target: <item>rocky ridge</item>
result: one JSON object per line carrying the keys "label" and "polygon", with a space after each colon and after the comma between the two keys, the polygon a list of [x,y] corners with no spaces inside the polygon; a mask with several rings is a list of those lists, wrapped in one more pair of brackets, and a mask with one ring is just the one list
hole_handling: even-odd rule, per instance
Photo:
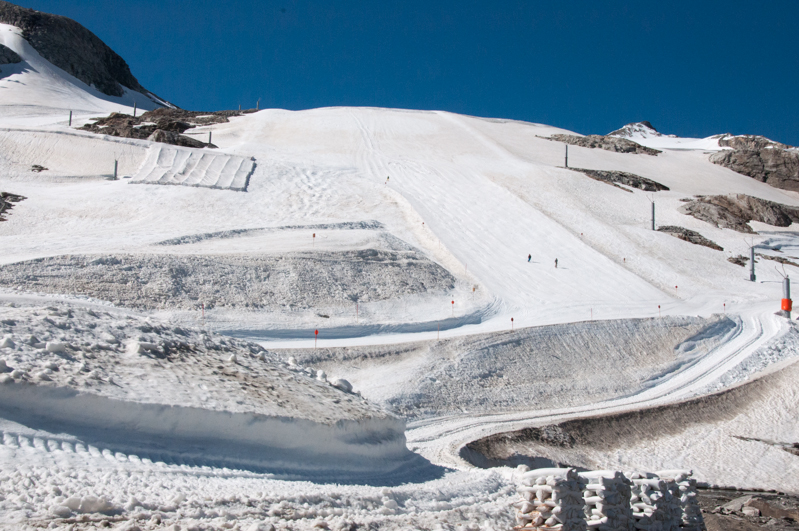
{"label": "rocky ridge", "polygon": [[753,229],[748,225],[748,221],[757,221],[779,227],[786,227],[799,220],[799,208],[789,206],[742,194],[733,195],[699,196],[682,206],[679,211],[721,228],[727,228],[744,233],[754,233]]}
{"label": "rocky ridge", "polygon": [[766,183],[777,188],[794,191],[799,191],[799,150],[761,137],[751,136],[734,137],[730,136],[724,136],[719,139],[719,145],[723,147],[732,147],[733,149],[724,150],[710,155],[710,161],[731,170]]}
{"label": "rocky ridge", "polygon": [[549,139],[566,143],[572,145],[594,149],[598,148],[613,152],[638,154],[640,153],[656,156],[661,151],[646,147],[627,139],[608,136],[594,135],[581,136],[573,135],[557,134],[549,137]]}
{"label": "rocky ridge", "polygon": [[669,191],[668,187],[650,179],[626,172],[617,171],[594,170],[577,168],[569,168],[580,172],[593,179],[613,185],[626,191],[631,191],[617,185],[621,184],[630,187],[646,191]]}
{"label": "rocky ridge", "polygon": [[682,240],[693,244],[700,245],[719,251],[723,251],[723,248],[714,242],[704,237],[696,231],[676,226],[663,226],[656,229],[660,232],[665,232]]}
{"label": "rocky ridge", "polygon": [[221,111],[209,112],[187,111],[181,109],[165,108],[160,108],[144,113],[137,117],[120,113],[113,113],[107,117],[98,119],[93,123],[84,125],[81,129],[99,134],[128,138],[147,139],[152,141],[188,147],[201,148],[207,147],[216,148],[213,144],[205,142],[183,135],[185,131],[194,127],[228,122],[230,117],[243,115],[255,111],[251,110],[239,111]]}
{"label": "rocky ridge", "polygon": [[77,22],[66,17],[41,12],[25,8],[0,0],[0,23],[12,25],[22,30],[22,35],[43,58],[81,81],[107,95],[118,97],[124,95],[124,87],[145,95],[160,105],[169,105],[144,88],[132,74],[127,63],[100,39],[90,31]]}

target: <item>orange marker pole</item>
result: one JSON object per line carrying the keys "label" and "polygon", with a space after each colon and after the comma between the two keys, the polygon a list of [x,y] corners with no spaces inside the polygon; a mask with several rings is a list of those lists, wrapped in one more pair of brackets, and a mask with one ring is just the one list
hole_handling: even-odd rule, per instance
{"label": "orange marker pole", "polygon": [[319,329],[315,330],[315,347],[314,347],[316,350],[317,344],[319,331],[317,330]]}

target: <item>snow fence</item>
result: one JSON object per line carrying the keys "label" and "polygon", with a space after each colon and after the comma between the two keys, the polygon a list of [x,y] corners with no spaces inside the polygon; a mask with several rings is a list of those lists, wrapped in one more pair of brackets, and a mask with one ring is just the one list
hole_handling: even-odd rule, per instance
{"label": "snow fence", "polygon": [[616,471],[599,471],[579,472],[572,468],[545,468],[523,472],[517,490],[521,499],[515,503],[518,530],[532,529],[562,531],[704,531],[705,527],[696,496],[696,481],[691,478],[692,470],[668,470],[655,473],[637,472],[626,474]]}
{"label": "snow fence", "polygon": [[246,191],[251,176],[255,168],[255,163],[253,159],[206,150],[163,145],[154,145],[148,149],[146,159],[132,180],[133,183],[182,185],[239,191]]}

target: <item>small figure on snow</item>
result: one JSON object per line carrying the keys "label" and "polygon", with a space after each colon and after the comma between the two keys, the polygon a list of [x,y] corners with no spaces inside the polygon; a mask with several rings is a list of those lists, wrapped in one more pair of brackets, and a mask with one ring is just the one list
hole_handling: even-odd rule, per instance
{"label": "small figure on snow", "polygon": [[558,266],[558,260],[556,257],[555,262],[555,268],[559,267]]}
{"label": "small figure on snow", "polygon": [[528,254],[528,263],[531,262],[531,254]]}
{"label": "small figure on snow", "polygon": [[385,182],[385,184],[388,184],[390,178],[388,175],[387,178]]}

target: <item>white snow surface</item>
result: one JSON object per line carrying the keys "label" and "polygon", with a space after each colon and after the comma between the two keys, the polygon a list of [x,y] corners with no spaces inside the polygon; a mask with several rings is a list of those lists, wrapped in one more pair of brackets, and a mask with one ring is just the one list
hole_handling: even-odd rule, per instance
{"label": "white snow surface", "polygon": [[131,182],[138,183],[183,185],[242,191],[246,190],[249,178],[253,171],[255,164],[252,159],[195,149],[158,144],[150,147],[143,165],[132,178]]}
{"label": "white snow surface", "polygon": [[[783,257],[799,262],[796,231],[753,222],[753,238],[680,214],[681,199],[695,195],[742,193],[798,207],[799,197],[711,163],[705,151],[718,150],[709,139],[679,139],[653,135],[635,140],[664,151],[655,157],[571,147],[568,160],[573,167],[631,172],[667,185],[671,190],[654,194],[621,190],[562,167],[562,145],[542,138],[568,131],[545,125],[436,112],[362,108],[327,108],[302,111],[266,110],[196,130],[200,134],[213,131],[217,164],[257,160],[243,193],[238,169],[212,179],[211,171],[191,178],[220,187],[149,186],[143,169],[167,153],[203,159],[207,150],[187,150],[75,131],[90,118],[118,110],[130,113],[133,100],[106,98],[42,60],[12,27],[2,26],[0,41],[24,57],[24,64],[3,66],[0,81],[0,190],[24,196],[0,225],[0,264],[60,255],[113,254],[277,254],[370,249],[399,240],[445,268],[456,278],[450,291],[315,311],[237,312],[218,309],[203,315],[201,299],[194,312],[164,309],[145,317],[79,292],[38,294],[0,287],[0,299],[20,305],[6,310],[14,321],[48,330],[33,347],[4,323],[1,353],[11,371],[0,374],[3,404],[17,413],[3,415],[0,454],[0,519],[9,530],[45,525],[88,527],[104,519],[118,527],[177,524],[197,529],[260,525],[294,529],[349,528],[351,523],[382,528],[505,529],[511,525],[514,488],[510,469],[477,470],[459,456],[463,445],[485,435],[564,419],[670,403],[731,385],[796,356],[797,343],[785,336],[792,327],[775,314],[781,297],[782,271],[760,261],[757,282],[726,258],[778,241]],[[420,457],[400,473],[391,468],[408,457],[394,418],[372,404],[315,379],[317,372],[284,359],[280,347],[311,348],[319,346],[397,345],[578,321],[711,315],[726,312],[735,324],[688,364],[663,373],[649,385],[560,408],[531,402],[525,411],[456,410],[415,420],[407,432],[408,444]],[[397,364],[372,365],[353,378],[325,367],[331,379],[346,377],[367,400],[388,395],[379,385],[402,385],[407,374],[430,361],[400,358]],[[314,482],[282,480],[279,459],[256,458],[259,437],[270,443],[289,436],[298,442],[288,453],[330,445],[302,476],[295,467],[282,473]],[[696,452],[678,465],[710,472],[719,484],[746,477],[737,464],[752,447],[741,443],[721,452]],[[203,326],[216,354],[168,364],[151,355],[180,330]],[[94,349],[104,329],[86,309],[109,321],[151,322],[152,333],[139,330],[128,348]],[[256,389],[264,393],[270,378],[283,373],[287,402],[250,401],[241,381],[214,366],[257,376]],[[649,229],[650,200],[655,200],[658,225],[678,225],[697,231],[725,248],[716,252]],[[379,461],[383,479],[331,483],[337,464],[365,475]],[[253,345],[213,335],[212,330],[261,339],[270,356],[261,361]],[[182,430],[178,446],[156,448],[181,421],[203,434],[193,439]],[[122,440],[122,425],[137,414],[150,438]],[[284,416],[291,428],[265,423],[265,432],[246,419],[264,413]],[[178,181],[192,172],[166,163],[157,180]],[[308,390],[353,400],[318,399],[312,407],[298,407]],[[120,175],[137,176],[141,184],[107,180],[116,158]],[[117,420],[105,432],[88,420],[96,414]],[[357,470],[357,452],[345,448],[378,448]],[[367,221],[380,223],[380,231],[341,229]],[[171,407],[165,422],[143,406]],[[22,415],[23,400],[49,415]],[[796,477],[799,465],[781,455],[780,464]],[[653,447],[650,463],[674,452]],[[350,433],[338,422],[366,423]],[[70,310],[78,320],[48,314]],[[184,419],[174,406],[193,409]],[[68,110],[74,110],[73,129],[67,126]],[[29,171],[34,163],[48,168],[40,173]],[[192,242],[162,246],[165,240]]]}

